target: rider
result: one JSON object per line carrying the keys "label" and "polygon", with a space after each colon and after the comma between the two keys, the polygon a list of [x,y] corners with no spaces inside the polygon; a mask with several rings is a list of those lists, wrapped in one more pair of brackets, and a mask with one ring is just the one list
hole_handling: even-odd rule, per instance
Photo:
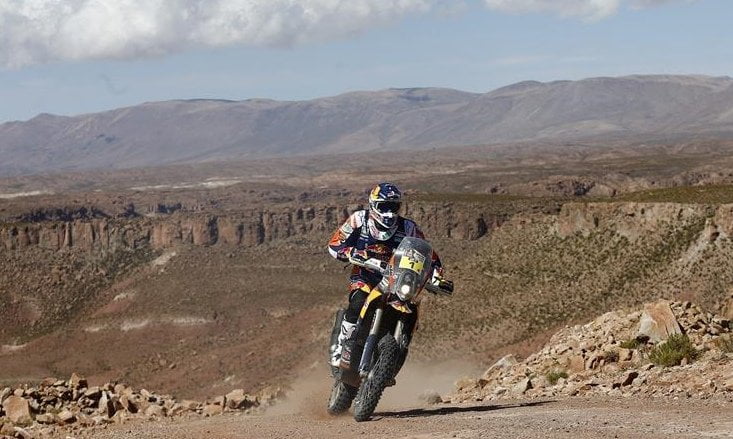
{"label": "rider", "polygon": [[[393,184],[384,182],[378,185],[371,191],[368,200],[368,209],[355,211],[334,233],[329,243],[329,252],[336,260],[351,262],[361,262],[374,258],[387,262],[404,237],[415,237],[424,239],[424,235],[413,221],[399,216],[401,205],[401,191]],[[338,340],[338,345],[334,347],[330,363],[337,368],[340,364],[343,347],[355,331],[359,313],[369,293],[382,280],[382,275],[378,272],[355,264],[351,271],[349,305],[344,315]],[[434,251],[433,256],[433,283],[442,278],[442,269],[440,260]]]}

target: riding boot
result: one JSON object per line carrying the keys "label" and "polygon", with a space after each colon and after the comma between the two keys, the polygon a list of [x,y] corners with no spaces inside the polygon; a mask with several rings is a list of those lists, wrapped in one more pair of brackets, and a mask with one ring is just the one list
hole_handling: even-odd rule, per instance
{"label": "riding boot", "polygon": [[356,323],[350,323],[344,319],[341,324],[341,329],[338,338],[338,344],[334,347],[331,358],[331,365],[335,367],[339,367],[341,363],[342,355],[344,347],[346,343],[352,336],[356,327]]}

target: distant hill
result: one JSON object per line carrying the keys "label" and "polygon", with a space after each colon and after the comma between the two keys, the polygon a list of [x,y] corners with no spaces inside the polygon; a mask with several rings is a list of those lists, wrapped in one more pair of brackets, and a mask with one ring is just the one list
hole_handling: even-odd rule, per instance
{"label": "distant hill", "polygon": [[155,102],[109,111],[70,117],[42,114],[28,121],[0,123],[0,175],[15,175],[98,168],[122,168],[236,159],[355,152],[390,149],[421,149],[443,146],[482,144],[538,140],[564,140],[608,137],[649,136],[669,136],[693,134],[733,135],[733,78],[699,76],[629,76],[617,78],[594,78],[577,81],[523,82],[482,94],[435,88],[392,89],[372,92],[354,92],[332,97],[297,102],[256,99],[242,101],[196,100]]}

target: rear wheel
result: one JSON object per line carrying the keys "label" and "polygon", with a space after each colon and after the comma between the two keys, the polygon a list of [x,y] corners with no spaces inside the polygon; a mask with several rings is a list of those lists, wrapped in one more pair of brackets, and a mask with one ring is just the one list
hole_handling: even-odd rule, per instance
{"label": "rear wheel", "polygon": [[333,386],[327,409],[330,414],[335,415],[341,414],[348,411],[358,391],[358,389],[342,382],[338,380],[336,380]]}
{"label": "rear wheel", "polygon": [[377,353],[378,357],[370,373],[362,382],[359,388],[355,403],[354,416],[355,420],[359,422],[369,420],[374,412],[385,388],[393,380],[400,353],[399,347],[392,334],[387,334],[379,341]]}

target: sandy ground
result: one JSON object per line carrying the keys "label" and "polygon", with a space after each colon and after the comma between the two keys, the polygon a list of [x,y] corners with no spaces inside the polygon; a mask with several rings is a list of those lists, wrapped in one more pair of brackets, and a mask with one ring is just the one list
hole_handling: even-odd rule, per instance
{"label": "sandy ground", "polygon": [[106,431],[99,432],[93,437],[110,439],[125,438],[331,438],[356,437],[385,438],[464,438],[650,438],[725,437],[733,437],[733,406],[726,402],[623,399],[572,399],[533,401],[514,401],[502,403],[478,403],[474,405],[446,405],[378,411],[372,421],[357,424],[350,416],[332,417],[325,414],[322,403],[301,408],[297,413],[274,413],[252,416],[228,415],[205,419],[150,422],[109,427]]}

